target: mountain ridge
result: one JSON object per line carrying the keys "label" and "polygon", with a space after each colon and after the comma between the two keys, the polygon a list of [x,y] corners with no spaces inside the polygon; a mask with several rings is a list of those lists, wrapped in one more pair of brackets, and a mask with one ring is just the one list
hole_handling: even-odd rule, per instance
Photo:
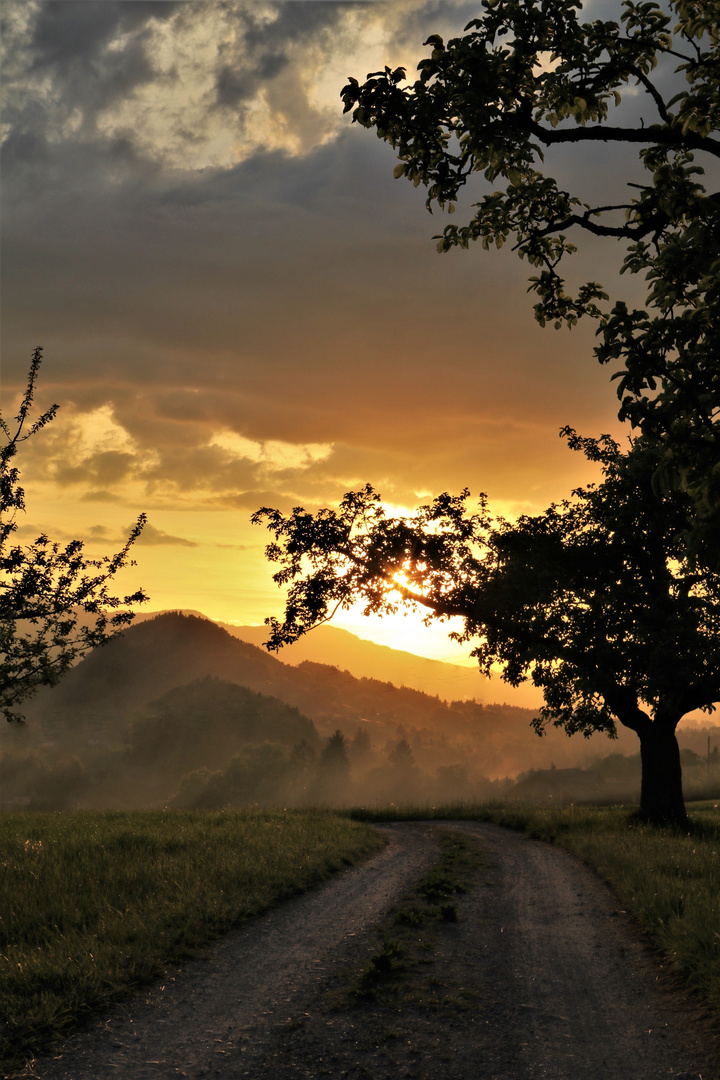
{"label": "mountain ridge", "polygon": [[[375,643],[340,627],[323,625],[318,627],[295,643],[285,647],[276,655],[285,665],[298,666],[306,660],[345,669],[358,678],[372,678],[417,690],[448,701],[473,700],[484,703],[504,703],[517,707],[532,707],[523,696],[499,680],[493,681],[481,675],[478,669],[419,656],[409,651]],[[269,630],[263,625],[240,625],[210,619],[234,637],[259,647],[267,640]],[[168,611],[137,613],[135,624]],[[204,618],[210,618],[194,609],[167,609]],[[504,696],[513,700],[502,701]]]}

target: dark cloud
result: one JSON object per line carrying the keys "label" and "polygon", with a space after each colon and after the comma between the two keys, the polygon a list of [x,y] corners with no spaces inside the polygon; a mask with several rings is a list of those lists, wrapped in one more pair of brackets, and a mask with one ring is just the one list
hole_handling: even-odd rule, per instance
{"label": "dark cloud", "polygon": [[171,17],[181,5],[170,0],[143,0],[139,2],[135,0],[103,0],[88,3],[84,0],[65,0],[59,3],[40,3],[31,39],[31,47],[33,54],[33,69],[51,66],[64,66],[79,60],[90,70],[100,68],[99,53],[120,34],[125,34],[144,28],[150,19],[164,20]]}
{"label": "dark cloud", "polygon": [[[6,121],[13,125],[11,146],[37,152],[38,146],[26,140],[31,131],[36,141],[65,139],[83,141],[95,133],[95,124],[99,113],[158,76],[148,49],[151,25],[171,18],[181,5],[173,2],[80,2],[64,0],[60,3],[42,3],[37,6],[35,21],[28,38],[14,59],[16,69],[24,57],[26,67],[22,74],[16,70],[9,80]],[[34,89],[29,93],[13,93],[18,79]],[[25,143],[17,144],[21,136],[25,136]]]}
{"label": "dark cloud", "polygon": [[[591,360],[592,326],[562,335],[534,326],[525,278],[529,269],[510,252],[456,252],[440,257],[432,240],[446,219],[425,214],[424,192],[392,177],[393,151],[356,125],[305,153],[259,150],[231,167],[167,168],[140,151],[132,136],[77,134],[52,142],[40,121],[17,129],[6,150],[3,287],[6,382],[19,388],[33,346],[46,346],[43,386],[47,396],[82,414],[108,403],[135,447],[73,456],[58,442],[48,447],[44,472],[95,501],[116,499],[123,484],[142,484],[149,497],[250,510],[262,505],[320,504],[369,479],[395,502],[414,502],[416,492],[471,487],[505,499],[545,504],[558,495],[558,477],[581,483],[580,465],[555,434],[567,422],[589,433],[611,429],[617,408],[607,375]],[[138,57],[154,66],[144,38],[152,16],[143,2],[92,14],[75,42],[64,29],[53,46],[51,20],[35,27],[36,62],[55,72],[64,110],[84,95],[91,108],[111,91],[115,58],[105,54],[122,27],[128,36],[128,78],[145,78]],[[346,5],[287,3],[273,23],[253,24],[252,9],[233,6],[244,34],[231,57],[217,50],[228,76],[266,86],[297,70],[296,43],[331,40]],[[255,442],[334,444],[328,458],[281,472],[262,461],[235,456],[210,443],[214,435],[232,430]],[[463,4],[402,5],[404,23],[391,4],[373,10],[404,28],[419,57],[423,35],[470,17]],[[601,146],[579,160],[568,152],[556,162],[567,183],[607,184]],[[590,242],[578,262],[578,274],[611,281],[618,248]],[[192,20],[214,5],[184,5],[182,20]],[[84,4],[72,4],[67,26],[81,23]],[[227,106],[247,92],[227,82]]]}
{"label": "dark cloud", "polygon": [[341,2],[317,2],[317,0],[287,0],[277,5],[278,17],[271,21],[253,18],[252,10],[245,13],[246,28],[244,39],[251,52],[257,51],[263,53],[268,49],[272,55],[283,46],[291,43],[307,41],[317,36],[319,32],[335,26],[340,18],[346,13],[347,5]]}

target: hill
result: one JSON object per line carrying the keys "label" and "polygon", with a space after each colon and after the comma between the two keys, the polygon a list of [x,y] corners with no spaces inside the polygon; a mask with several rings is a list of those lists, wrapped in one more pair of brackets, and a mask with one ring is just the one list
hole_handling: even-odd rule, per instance
{"label": "hill", "polygon": [[[278,658],[294,667],[306,661],[331,665],[350,672],[358,678],[364,677],[391,682],[397,686],[406,686],[449,701],[472,699],[485,702],[501,697],[509,691],[504,685],[484,678],[477,669],[425,658],[403,650],[380,645],[333,626],[320,626],[291,646],[284,647]],[[225,623],[218,623],[235,637],[259,646],[267,640],[268,630],[263,626],[237,626]]]}
{"label": "hill", "polygon": [[246,745],[272,742],[291,748],[303,742],[317,751],[321,742],[314,724],[297,709],[276,698],[254,692],[236,684],[208,676],[174,688],[148,704],[132,726],[130,737],[132,746],[128,758],[134,762],[149,762],[180,774],[201,767],[219,769]]}
{"label": "hill", "polygon": [[375,747],[406,738],[411,740],[417,761],[437,767],[475,759],[485,777],[512,775],[530,768],[573,764],[602,752],[608,744],[604,737],[572,741],[554,728],[541,740],[528,729],[534,712],[509,706],[485,706],[471,701],[447,703],[416,690],[369,678],[359,678],[329,665],[305,661],[296,666],[282,663],[261,649],[236,638],[211,621],[192,615],[167,613],[131,626],[121,635],[83,659],[56,688],[43,690],[28,706],[28,719],[46,740],[82,747],[88,740],[118,747],[128,745],[130,729],[147,704],[176,688],[208,676],[277,698],[310,718],[324,737],[339,729],[350,739],[361,725]]}
{"label": "hill", "polygon": [[[623,729],[613,744],[602,736],[571,739],[554,727],[540,740],[530,729],[533,710],[463,701],[447,702],[412,689],[307,660],[287,665],[203,617],[168,612],[133,626],[79,663],[56,688],[43,690],[29,706],[26,727],[3,725],[0,734],[0,799],[18,808],[57,809],[79,805],[116,807],[177,805],[195,808],[252,802],[299,806],[308,802],[505,797],[511,790],[502,778],[534,772],[524,785],[532,790],[569,792],[589,785],[592,777],[568,775],[565,770],[586,767],[613,752],[637,754],[636,737]],[[323,740],[339,729],[344,737],[351,775],[323,773]],[[691,729],[687,735],[699,744],[692,754],[694,772],[708,778],[707,737],[717,742],[720,729]]]}

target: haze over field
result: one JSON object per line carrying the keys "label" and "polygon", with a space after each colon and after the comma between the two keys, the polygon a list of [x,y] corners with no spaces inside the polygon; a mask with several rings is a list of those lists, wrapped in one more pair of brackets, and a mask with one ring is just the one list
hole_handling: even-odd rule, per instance
{"label": "haze over field", "polygon": [[[392,506],[406,507],[442,490],[485,490],[503,513],[542,509],[593,472],[556,437],[566,422],[589,434],[616,429],[614,393],[590,356],[590,330],[559,334],[536,327],[526,292],[526,269],[510,252],[437,254],[432,237],[445,223],[423,212],[424,193],[392,178],[393,153],[342,113],[339,92],[347,77],[402,63],[412,72],[429,33],[457,34],[477,11],[467,0],[396,0],[389,4],[237,0],[221,4],[5,1],[3,295],[5,409],[19,392],[32,348],[41,343],[47,351],[39,398],[61,404],[59,419],[25,450],[29,514],[22,536],[88,537],[99,553],[114,545],[142,509],[150,516],[126,584],[147,589],[154,608],[191,607],[227,623],[256,624],[282,608],[263,555],[264,535],[247,520],[259,505],[317,507],[370,480]],[[447,641],[447,626],[428,631],[416,619],[369,621],[352,612],[338,623],[365,637],[429,657],[467,664],[467,650]],[[593,193],[601,147],[554,164]],[[588,257],[602,278],[606,254],[590,245]]]}
{"label": "haze over field", "polygon": [[[639,788],[639,759],[636,736],[620,728],[616,742],[602,735],[571,739],[553,727],[541,740],[530,729],[534,711],[471,701],[446,701],[413,689],[308,660],[287,665],[198,615],[167,613],[140,622],[78,664],[55,689],[43,689],[27,707],[27,724],[0,727],[0,804],[4,809],[135,808],[159,807],[216,808],[226,805],[366,804],[511,798],[548,801],[636,799]],[[716,748],[708,761],[705,742],[720,743],[720,728],[711,726],[680,730],[687,789],[701,791],[720,783],[720,756]],[[371,649],[382,656],[387,650],[358,641],[359,673]],[[344,643],[347,659],[354,668],[352,641]]]}

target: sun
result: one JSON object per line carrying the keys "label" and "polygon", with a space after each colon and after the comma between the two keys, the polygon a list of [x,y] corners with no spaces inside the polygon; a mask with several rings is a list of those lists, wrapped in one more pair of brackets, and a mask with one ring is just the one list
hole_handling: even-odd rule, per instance
{"label": "sun", "polygon": [[475,668],[478,664],[470,655],[471,643],[459,644],[449,639],[451,631],[462,632],[463,622],[459,617],[425,626],[421,612],[410,611],[393,615],[375,615],[365,616],[359,604],[339,614],[333,620],[333,625],[346,630],[361,638],[402,651],[409,652],[424,658]]}

